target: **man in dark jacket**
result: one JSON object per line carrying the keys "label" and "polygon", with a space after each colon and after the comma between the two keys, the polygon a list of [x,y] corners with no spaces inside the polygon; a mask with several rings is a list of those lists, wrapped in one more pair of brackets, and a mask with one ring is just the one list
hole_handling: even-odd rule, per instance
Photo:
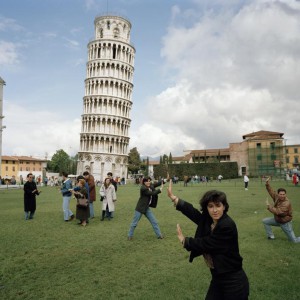
{"label": "man in dark jacket", "polygon": [[93,203],[96,199],[96,190],[94,176],[92,175],[87,171],[86,170],[83,174],[84,178],[88,185],[89,189],[89,203],[90,217],[91,219],[94,218],[94,212]]}
{"label": "man in dark jacket", "polygon": [[[143,214],[145,215],[151,224],[158,239],[162,239],[163,237],[160,230],[158,223],[154,215],[149,206],[151,202],[152,196],[159,194],[163,188],[163,181],[160,181],[153,184],[151,182],[151,178],[146,178],[142,179],[142,184],[140,190],[140,197],[137,204],[134,215],[128,234],[128,240],[132,240],[134,231],[137,225]],[[154,189],[158,186],[161,186],[160,189]]]}

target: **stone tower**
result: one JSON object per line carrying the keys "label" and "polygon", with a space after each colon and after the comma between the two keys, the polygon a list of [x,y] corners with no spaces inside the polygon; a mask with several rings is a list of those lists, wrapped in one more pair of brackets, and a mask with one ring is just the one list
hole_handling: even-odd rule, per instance
{"label": "stone tower", "polygon": [[94,175],[95,179],[102,180],[106,177],[107,172],[112,172],[114,177],[127,177],[128,165],[129,128],[131,123],[130,114],[132,104],[133,78],[134,68],[135,48],[130,43],[130,39],[131,23],[122,17],[108,15],[96,17],[94,22],[95,30],[95,38],[88,43],[88,58],[86,70],[85,89],[85,94],[83,100],[83,105],[82,124],[80,136],[80,149],[78,155],[78,159],[77,174],[82,174],[85,170]]}

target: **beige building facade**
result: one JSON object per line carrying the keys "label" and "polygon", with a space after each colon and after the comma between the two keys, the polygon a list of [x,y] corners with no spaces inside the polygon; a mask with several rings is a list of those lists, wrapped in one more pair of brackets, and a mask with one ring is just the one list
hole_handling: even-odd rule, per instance
{"label": "beige building facade", "polygon": [[27,156],[2,156],[2,161],[1,170],[2,178],[5,180],[10,180],[13,176],[19,183],[22,176],[25,181],[28,173],[32,173],[36,178],[40,176],[42,177],[46,175],[47,160],[43,160]]}

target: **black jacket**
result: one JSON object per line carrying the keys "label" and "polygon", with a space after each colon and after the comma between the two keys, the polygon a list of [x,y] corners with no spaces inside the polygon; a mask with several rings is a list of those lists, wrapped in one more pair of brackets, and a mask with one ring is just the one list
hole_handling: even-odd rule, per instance
{"label": "black jacket", "polygon": [[194,238],[189,237],[185,239],[184,246],[186,250],[191,252],[189,261],[192,262],[194,258],[203,254],[204,253],[210,254],[212,258],[214,266],[211,273],[218,274],[224,274],[222,273],[237,271],[242,269],[242,258],[239,253],[238,238],[238,234],[235,222],[224,212],[223,216],[219,220],[213,231],[211,229],[212,220],[210,216],[202,213],[198,210],[194,208],[192,204],[179,199],[176,209],[180,211],[195,223],[198,225]]}
{"label": "black jacket", "polygon": [[160,181],[150,185],[150,189],[148,189],[143,183],[140,189],[140,197],[139,199],[135,210],[141,213],[145,214],[149,206],[149,205],[151,198],[152,195],[156,195],[162,192],[161,191],[160,189],[155,190],[156,187],[161,185],[162,183],[162,181]]}

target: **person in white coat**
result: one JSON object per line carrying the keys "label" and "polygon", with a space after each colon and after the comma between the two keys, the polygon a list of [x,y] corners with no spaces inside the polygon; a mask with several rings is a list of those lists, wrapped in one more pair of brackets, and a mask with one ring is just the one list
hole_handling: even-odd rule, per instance
{"label": "person in white coat", "polygon": [[115,188],[113,184],[112,183],[110,178],[106,178],[104,182],[100,188],[100,197],[101,195],[100,201],[102,201],[102,214],[101,221],[103,221],[105,217],[106,211],[107,209],[108,213],[108,220],[112,219],[111,218],[111,213],[115,211],[115,203],[117,200]]}

